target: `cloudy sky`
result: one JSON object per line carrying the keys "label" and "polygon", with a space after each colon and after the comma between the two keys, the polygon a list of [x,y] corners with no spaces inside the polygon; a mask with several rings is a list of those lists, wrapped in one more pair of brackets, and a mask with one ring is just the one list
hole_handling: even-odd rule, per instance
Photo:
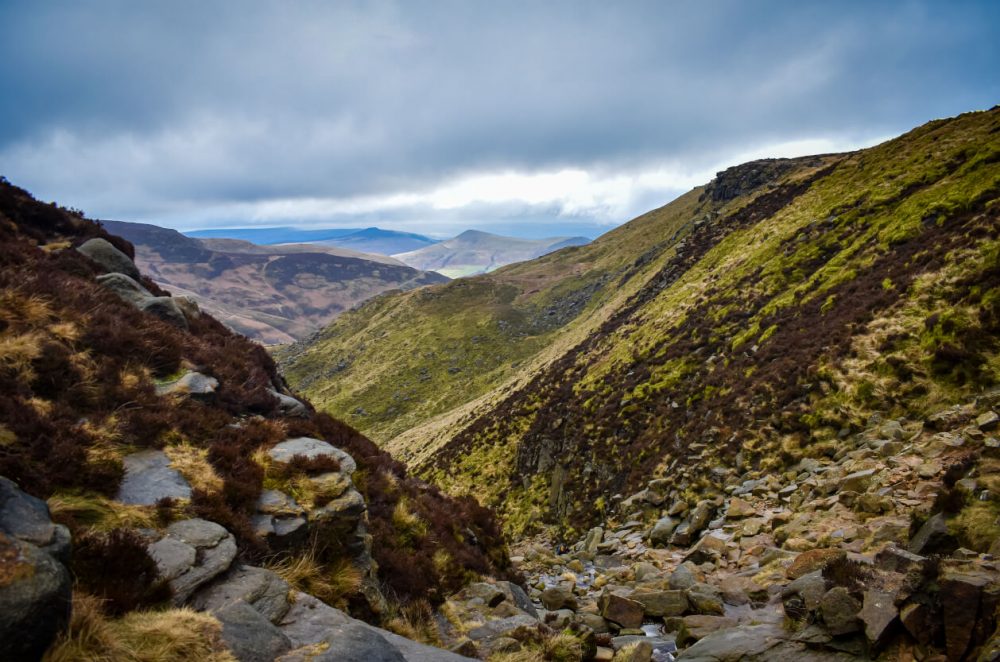
{"label": "cloudy sky", "polygon": [[470,227],[522,235],[597,234],[710,179],[717,169],[753,158],[843,150],[876,143],[931,119],[1000,103],[1000,2],[785,2],[707,0],[703,2],[491,2],[474,0],[382,2],[0,1],[0,173],[44,199],[83,209],[92,217],[151,222],[181,229],[230,226],[383,227],[446,236]]}

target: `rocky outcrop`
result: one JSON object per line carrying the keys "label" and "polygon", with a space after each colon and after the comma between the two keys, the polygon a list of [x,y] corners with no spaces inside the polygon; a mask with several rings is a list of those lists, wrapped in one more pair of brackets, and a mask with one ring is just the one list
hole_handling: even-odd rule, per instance
{"label": "rocky outcrop", "polygon": [[23,492],[10,480],[0,477],[0,658],[14,662],[37,660],[69,622],[71,607],[71,576],[62,562],[68,561],[70,553],[70,537],[65,528],[52,522],[44,502]]}
{"label": "rocky outcrop", "polygon": [[191,519],[176,522],[167,528],[164,536],[147,546],[148,553],[156,563],[160,577],[168,582],[173,593],[174,602],[179,605],[185,603],[194,591],[227,570],[235,558],[237,550],[234,537],[227,530],[216,523],[201,519]]}
{"label": "rocky outcrop", "polygon": [[96,277],[97,281],[120,298],[140,310],[151,314],[166,322],[183,329],[188,328],[188,319],[185,310],[189,311],[193,315],[197,315],[197,305],[192,301],[188,300],[181,303],[179,298],[164,296],[155,296],[132,277],[122,273],[111,273]]}
{"label": "rocky outcrop", "polygon": [[136,281],[140,279],[140,274],[138,269],[131,258],[103,238],[92,238],[78,246],[76,250],[85,255],[100,266],[107,272],[122,274]]}

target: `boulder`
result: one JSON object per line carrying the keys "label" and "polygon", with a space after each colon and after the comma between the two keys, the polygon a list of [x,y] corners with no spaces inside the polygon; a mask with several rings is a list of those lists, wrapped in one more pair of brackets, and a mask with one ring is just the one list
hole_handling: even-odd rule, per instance
{"label": "boulder", "polygon": [[156,394],[161,395],[184,395],[199,398],[207,398],[214,394],[219,384],[216,378],[193,371],[189,371],[176,380],[162,384],[156,385]]}
{"label": "boulder", "polygon": [[338,461],[340,465],[340,472],[349,476],[356,470],[357,466],[353,458],[347,453],[322,440],[305,437],[299,437],[286,440],[279,443],[269,450],[268,454],[275,462],[286,463],[296,456],[303,456],[310,459],[322,456],[330,457]]}
{"label": "boulder", "polygon": [[160,577],[167,580],[172,590],[175,604],[182,605],[194,591],[227,570],[236,556],[237,549],[234,537],[225,529],[217,524],[203,519],[190,519],[177,522],[169,526],[164,537],[148,546],[147,550],[157,565]]}
{"label": "boulder", "polygon": [[278,623],[291,607],[288,602],[289,584],[279,576],[266,569],[249,566],[241,566],[230,571],[195,593],[190,602],[193,607],[200,610],[216,612],[232,604],[245,603],[259,612],[271,623]]}
{"label": "boulder", "polygon": [[786,570],[786,576],[793,580],[818,570],[822,570],[832,563],[846,558],[846,552],[840,549],[825,548],[821,549],[815,549],[800,553]]}
{"label": "boulder", "polygon": [[[785,635],[779,626],[771,624],[737,627],[720,628],[704,634],[704,636],[682,653],[679,659],[684,662],[730,662],[768,660],[775,662],[778,658],[771,656],[770,652],[784,642]],[[785,658],[786,661],[797,659],[821,659],[816,654],[809,657],[801,655],[797,658]]]}
{"label": "boulder", "polygon": [[278,400],[278,409],[283,415],[292,416],[305,417],[309,415],[309,409],[304,403],[293,397],[282,393],[274,389],[268,389],[268,393],[273,397]]}
{"label": "boulder", "polygon": [[137,307],[143,302],[154,297],[149,291],[133,278],[121,273],[109,273],[97,277],[97,282],[123,300]]}
{"label": "boulder", "polygon": [[638,628],[642,624],[644,613],[644,606],[639,602],[606,591],[600,597],[598,603],[601,615],[605,620],[610,621],[625,629]]}
{"label": "boulder", "polygon": [[650,531],[649,538],[650,544],[654,547],[664,547],[668,545],[672,535],[677,526],[677,521],[668,515],[659,519]]}
{"label": "boulder", "polygon": [[976,425],[981,431],[986,432],[996,429],[1000,423],[1000,415],[999,415],[993,411],[988,411],[978,416],[975,421]]}
{"label": "boulder", "polygon": [[185,330],[188,328],[188,322],[182,310],[171,296],[158,296],[146,300],[139,304],[138,308],[142,311],[150,314],[169,324]]}
{"label": "boulder", "polygon": [[894,603],[894,593],[876,590],[867,590],[864,594],[863,606],[858,616],[864,624],[865,634],[870,644],[877,648],[886,642],[891,631],[891,627],[898,618],[898,611]]}
{"label": "boulder", "polygon": [[566,608],[573,610],[577,609],[577,603],[576,598],[571,591],[561,587],[553,586],[545,589],[540,596],[540,600],[545,608],[550,611]]}
{"label": "boulder", "polygon": [[670,540],[670,544],[683,547],[690,545],[698,534],[705,529],[715,510],[715,506],[709,500],[701,500],[692,511],[688,519],[676,528]]}
{"label": "boulder", "polygon": [[60,562],[37,547],[0,531],[0,660],[37,660],[69,622],[72,585],[70,574]]}
{"label": "boulder", "polygon": [[45,502],[20,490],[16,483],[0,475],[0,530],[12,537],[34,546],[51,555],[64,565],[69,562],[71,542],[70,533],[66,527],[52,522],[49,509]]}
{"label": "boulder", "polygon": [[690,615],[682,618],[682,624],[677,636],[677,644],[680,648],[692,642],[697,641],[717,631],[736,627],[737,623],[734,619],[711,615]]}
{"label": "boulder", "polygon": [[809,612],[818,609],[822,599],[827,594],[827,585],[821,571],[815,571],[802,576],[790,583],[782,589],[781,596],[786,615],[795,620],[801,620]]}
{"label": "boulder", "polygon": [[945,517],[943,513],[937,513],[929,518],[912,538],[906,549],[911,553],[919,555],[940,554],[949,554],[958,547],[957,542],[949,531]]}
{"label": "boulder", "polygon": [[823,596],[820,602],[819,609],[828,632],[836,636],[852,633],[860,629],[858,614],[862,607],[860,603],[852,597],[847,589],[841,586],[835,586]]}
{"label": "boulder", "polygon": [[946,568],[939,578],[941,604],[947,606],[943,611],[943,620],[946,648],[949,660],[961,660],[972,642],[980,607],[981,598],[984,590],[991,582],[991,578],[982,573]]}
{"label": "boulder", "polygon": [[697,579],[689,567],[685,564],[681,564],[672,572],[668,580],[668,585],[670,589],[685,590],[695,585]]}
{"label": "boulder", "polygon": [[604,535],[604,531],[602,527],[594,527],[588,531],[582,545],[582,551],[592,554],[596,553],[600,544],[603,540]]}
{"label": "boulder", "polygon": [[645,616],[664,617],[679,616],[684,614],[688,608],[688,600],[683,590],[676,590],[657,591],[651,590],[639,590],[632,593],[628,598],[642,604]]}
{"label": "boulder", "polygon": [[697,614],[714,615],[723,615],[725,610],[721,594],[716,588],[710,585],[702,583],[697,583],[686,591],[686,597],[692,611]]}
{"label": "boulder", "polygon": [[191,487],[179,473],[170,467],[170,460],[163,451],[150,449],[127,455],[123,461],[125,474],[115,498],[122,503],[138,505],[153,505],[163,498],[189,499],[191,495]]}
{"label": "boulder", "polygon": [[131,258],[103,238],[94,238],[85,242],[75,249],[99,265],[107,272],[124,274],[136,280],[140,278],[139,271]]}
{"label": "boulder", "polygon": [[495,586],[504,593],[506,600],[522,611],[533,617],[538,618],[538,614],[535,607],[529,597],[521,587],[511,582],[505,581],[498,581]]}
{"label": "boulder", "polygon": [[226,605],[220,609],[214,611],[214,615],[222,623],[222,639],[239,662],[272,662],[279,656],[291,649],[291,643],[287,636],[255,608],[242,601],[236,601]]}

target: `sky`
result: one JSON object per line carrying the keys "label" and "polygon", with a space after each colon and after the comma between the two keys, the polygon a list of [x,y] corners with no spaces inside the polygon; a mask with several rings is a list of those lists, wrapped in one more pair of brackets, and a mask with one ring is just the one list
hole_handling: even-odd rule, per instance
{"label": "sky", "polygon": [[491,2],[475,0],[382,2],[48,1],[0,1],[0,174],[42,199],[85,210],[89,217],[154,223],[183,230],[219,227],[382,227],[445,237],[472,228],[522,236],[597,235],[708,181],[719,169],[756,158],[840,151],[876,144],[934,118],[991,107],[1000,101],[1000,2],[706,0],[702,2]]}

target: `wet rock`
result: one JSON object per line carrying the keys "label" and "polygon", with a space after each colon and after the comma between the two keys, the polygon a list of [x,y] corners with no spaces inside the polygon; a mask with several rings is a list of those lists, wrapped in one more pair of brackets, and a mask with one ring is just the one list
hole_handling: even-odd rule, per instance
{"label": "wet rock", "polygon": [[601,616],[605,619],[618,625],[623,628],[637,628],[641,626],[644,614],[644,608],[641,603],[606,591],[600,597],[598,602]]}
{"label": "wet rock", "polygon": [[85,242],[75,249],[95,262],[108,272],[124,274],[136,280],[140,279],[140,272],[130,257],[102,238],[94,238]]}
{"label": "wet rock", "polygon": [[649,537],[650,544],[654,547],[666,547],[670,542],[671,537],[677,527],[677,521],[673,518],[669,516],[665,516],[657,521],[650,532]]}
{"label": "wet rock", "polygon": [[852,597],[847,589],[841,586],[835,586],[823,596],[820,602],[820,612],[827,630],[833,635],[842,635],[858,631],[860,627],[858,613],[863,606]]}
{"label": "wet rock", "polygon": [[162,450],[144,450],[126,456],[123,461],[125,474],[116,497],[122,503],[138,505],[153,505],[163,498],[189,499],[191,495],[191,487],[180,473],[170,467],[170,460]]}
{"label": "wet rock", "polygon": [[166,536],[148,546],[147,550],[157,565],[160,577],[167,580],[172,590],[175,604],[183,604],[194,591],[227,570],[236,556],[237,549],[233,535],[217,524],[203,519],[190,519],[171,524],[167,529]]}
{"label": "wet rock", "polygon": [[222,625],[222,639],[239,662],[272,662],[277,657],[291,649],[291,641],[274,624],[253,607],[242,601],[235,601],[213,612]]}
{"label": "wet rock", "polygon": [[229,572],[198,591],[191,600],[191,606],[199,610],[215,612],[229,605],[241,602],[247,604],[258,611],[271,623],[278,623],[290,608],[288,601],[289,585],[280,576],[266,569],[249,566],[242,566]]}

